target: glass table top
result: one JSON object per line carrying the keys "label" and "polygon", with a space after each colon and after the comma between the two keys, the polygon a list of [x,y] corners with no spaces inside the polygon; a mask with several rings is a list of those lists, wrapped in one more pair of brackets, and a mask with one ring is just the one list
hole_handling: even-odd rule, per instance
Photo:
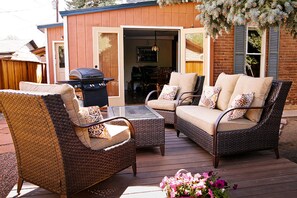
{"label": "glass table top", "polygon": [[155,114],[146,106],[140,105],[142,106],[116,106],[108,107],[108,112],[109,116],[111,115],[116,116],[120,116],[125,117],[129,119],[138,119],[153,118],[157,118],[159,117]]}

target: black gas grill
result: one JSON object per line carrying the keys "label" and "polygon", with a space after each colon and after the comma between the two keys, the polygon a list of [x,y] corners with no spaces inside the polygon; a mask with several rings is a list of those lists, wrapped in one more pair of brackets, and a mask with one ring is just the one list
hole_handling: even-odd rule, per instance
{"label": "black gas grill", "polygon": [[108,105],[108,96],[107,92],[106,85],[109,81],[114,80],[111,78],[104,78],[104,74],[99,70],[98,69],[86,68],[76,68],[78,69],[71,70],[69,75],[70,79],[69,81],[63,81],[71,85],[75,88],[79,88],[82,90],[83,98],[83,103],[85,107],[90,106],[98,106],[102,107],[106,105]]}

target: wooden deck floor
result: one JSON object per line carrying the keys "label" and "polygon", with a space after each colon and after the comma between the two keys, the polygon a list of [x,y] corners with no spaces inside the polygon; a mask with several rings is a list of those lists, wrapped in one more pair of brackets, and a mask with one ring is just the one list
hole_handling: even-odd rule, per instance
{"label": "wooden deck floor", "polygon": [[[164,176],[172,176],[180,169],[185,169],[194,173],[199,172],[199,173],[212,170],[216,172],[224,179],[233,184],[238,184],[238,190],[230,190],[230,197],[259,197],[263,198],[268,197],[295,197],[297,192],[297,164],[283,158],[277,159],[272,151],[263,151],[250,153],[222,158],[217,169],[213,169],[211,156],[183,135],[179,138],[176,137],[175,131],[171,128],[166,128],[166,137],[165,156],[162,157],[158,148],[137,149],[137,159],[138,173],[136,177],[133,176],[131,167],[119,173],[107,180],[74,196],[77,197],[122,197],[126,198],[135,197],[166,197],[164,192],[162,192],[158,186]],[[40,188],[29,183],[25,183],[22,192],[21,197],[35,197],[48,198],[57,197],[59,196]],[[8,197],[14,197],[16,194],[16,187],[15,186]]]}

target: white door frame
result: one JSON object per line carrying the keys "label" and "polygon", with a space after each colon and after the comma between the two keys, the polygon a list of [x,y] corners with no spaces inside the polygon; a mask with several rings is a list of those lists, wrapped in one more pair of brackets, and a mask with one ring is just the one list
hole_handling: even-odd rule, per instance
{"label": "white door frame", "polygon": [[108,98],[110,107],[111,106],[123,106],[125,105],[124,84],[124,65],[123,44],[123,28],[121,27],[94,27],[92,28],[93,38],[93,66],[98,65],[99,67],[98,69],[100,70],[99,60],[99,55],[98,57],[99,52],[98,43],[98,33],[102,32],[103,33],[116,33],[118,38],[118,69],[119,95],[117,96],[109,96]]}
{"label": "white door frame", "polygon": [[[54,83],[57,83],[57,69],[56,71],[57,58],[58,54],[56,52],[56,45],[61,45],[61,43],[64,47],[64,41],[53,41],[52,44],[53,52],[52,50],[53,54],[52,52],[53,56],[53,60],[52,64],[53,63],[54,79]],[[65,67],[65,76],[66,74],[66,65]],[[65,54],[64,52],[64,57],[66,60]],[[65,79],[66,81],[66,78]]]}
{"label": "white door frame", "polygon": [[182,29],[180,32],[180,40],[179,42],[181,46],[180,47],[180,53],[179,51],[180,57],[179,61],[181,65],[180,71],[183,73],[185,73],[186,69],[186,51],[185,53],[186,45],[186,40],[185,35],[188,33],[203,33],[204,38],[207,41],[203,42],[203,57],[204,69],[203,69],[205,77],[205,81],[204,84],[209,85],[210,83],[210,36],[207,36],[205,31],[204,28],[188,28],[186,29]]}

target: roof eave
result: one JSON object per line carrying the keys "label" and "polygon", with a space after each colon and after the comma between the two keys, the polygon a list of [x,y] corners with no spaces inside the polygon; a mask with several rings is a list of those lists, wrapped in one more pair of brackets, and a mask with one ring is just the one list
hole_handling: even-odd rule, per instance
{"label": "roof eave", "polygon": [[60,14],[62,17],[67,16],[76,15],[93,13],[97,12],[101,12],[108,11],[125,9],[129,8],[133,8],[150,6],[154,6],[158,5],[156,1],[144,1],[146,2],[141,2],[125,4],[114,5],[110,6],[100,7],[89,8],[73,10],[64,11],[60,11]]}

